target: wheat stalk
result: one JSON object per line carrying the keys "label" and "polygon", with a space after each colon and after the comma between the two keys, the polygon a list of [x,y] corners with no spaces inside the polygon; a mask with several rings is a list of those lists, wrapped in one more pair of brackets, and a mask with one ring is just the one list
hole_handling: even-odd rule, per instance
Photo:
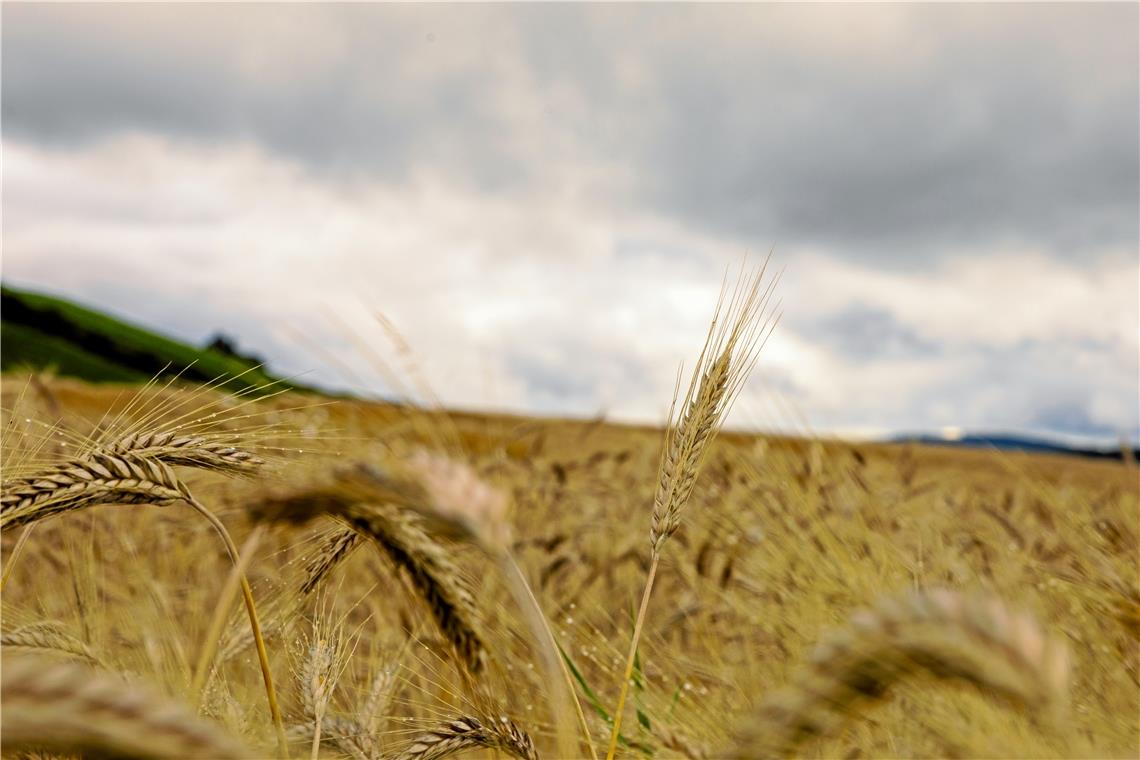
{"label": "wheat stalk", "polygon": [[708,751],[701,745],[693,741],[683,733],[666,724],[656,723],[652,731],[663,749],[667,749],[689,760],[709,760]]}
{"label": "wheat stalk", "polygon": [[[337,516],[347,522],[351,529],[372,540],[396,565],[407,573],[413,585],[427,604],[441,631],[454,648],[460,659],[472,673],[481,670],[485,648],[479,632],[479,615],[474,595],[458,568],[451,560],[446,549],[425,530],[423,518],[414,512],[391,503],[371,503],[360,501],[356,492],[342,483],[299,490],[286,496],[263,500],[251,509],[258,519],[281,520],[307,519],[323,513]],[[322,551],[315,564],[330,567],[336,562],[322,562],[332,555],[329,551]],[[337,537],[337,544],[342,547],[346,542]]]}
{"label": "wheat stalk", "polygon": [[130,433],[101,448],[109,453],[129,453],[139,457],[156,459],[169,464],[236,474],[249,474],[257,469],[264,462],[252,453],[236,446],[230,440],[213,436],[179,434],[177,430],[154,430],[156,431]]}
{"label": "wheat stalk", "polygon": [[11,649],[24,649],[60,653],[79,658],[93,665],[101,664],[100,660],[85,643],[61,630],[58,625],[51,623],[34,623],[0,635],[0,647]]}
{"label": "wheat stalk", "polygon": [[[165,460],[185,464],[193,460],[197,450],[202,461],[212,458],[222,461],[235,457],[254,466],[251,457],[239,456],[236,449],[223,453],[208,446],[198,449],[186,442],[174,447],[162,434],[128,436],[111,445],[116,451],[97,449],[60,463],[41,472],[5,480],[0,488],[0,529],[33,524],[52,516],[104,503],[166,505],[178,500],[185,501],[209,521],[221,538],[233,563],[239,565],[239,554],[224,524],[188,490]],[[241,588],[258,654],[271,714],[278,732],[281,749],[285,750],[284,730],[251,589],[242,572]],[[213,469],[226,469],[221,464]]]}
{"label": "wheat stalk", "polygon": [[349,514],[349,521],[354,528],[375,541],[396,564],[407,572],[414,586],[427,603],[441,631],[452,644],[464,664],[476,674],[482,668],[485,646],[479,633],[479,615],[474,593],[444,547],[432,539],[424,529],[418,515],[390,504],[373,505],[355,504]]}
{"label": "wheat stalk", "polygon": [[532,740],[529,735],[512,721],[504,717],[497,720],[489,720],[485,723],[473,717],[463,716],[449,721],[434,729],[417,736],[403,752],[397,756],[397,760],[437,760],[469,749],[480,748],[496,749],[520,760],[539,760]]}
{"label": "wheat stalk", "polygon": [[34,523],[52,516],[102,503],[165,505],[187,497],[188,492],[170,467],[162,461],[123,453],[114,454],[98,451],[83,457],[72,459],[38,473],[6,480],[0,488],[0,530]]}
{"label": "wheat stalk", "polygon": [[924,672],[940,678],[961,680],[1030,707],[1056,709],[1066,703],[1068,656],[1063,644],[1046,636],[1030,616],[1012,612],[997,599],[969,596],[941,589],[880,602],[874,610],[855,614],[848,629],[824,641],[813,654],[811,665],[787,688],[767,698],[751,725],[742,733],[731,756],[739,758],[772,758],[789,756],[805,740],[834,732],[858,703],[883,699],[893,684]]}
{"label": "wheat stalk", "polygon": [[188,709],[139,686],[127,684],[116,678],[71,664],[47,664],[35,658],[13,658],[5,661],[0,680],[0,727],[6,752],[28,749],[41,749],[59,753],[93,754],[147,760],[190,758],[225,760],[254,757],[237,740],[227,735],[220,727],[198,718]]}
{"label": "wheat stalk", "polygon": [[[380,756],[374,737],[367,728],[354,720],[337,716],[324,716],[320,722],[319,740],[321,744],[332,745],[355,760],[377,760]],[[291,744],[311,744],[317,735],[317,725],[314,720],[304,723],[291,725],[287,729],[287,737]]]}
{"label": "wheat stalk", "polygon": [[662,545],[679,528],[682,512],[690,497],[711,443],[724,421],[724,417],[755,363],[759,351],[775,326],[776,318],[767,308],[775,281],[762,290],[766,265],[753,275],[739,280],[721,320],[725,294],[724,289],[684,398],[679,420],[674,421],[677,398],[675,394],[664,444],[651,517],[650,536],[651,560],[628,652],[618,700],[614,712],[606,760],[613,760],[617,747],[624,710],[640,638],[657,572]]}
{"label": "wheat stalk", "polygon": [[306,596],[312,593],[334,569],[350,556],[363,540],[362,535],[348,526],[338,526],[336,530],[324,538],[319,549],[306,566],[306,577],[300,587],[300,595]]}

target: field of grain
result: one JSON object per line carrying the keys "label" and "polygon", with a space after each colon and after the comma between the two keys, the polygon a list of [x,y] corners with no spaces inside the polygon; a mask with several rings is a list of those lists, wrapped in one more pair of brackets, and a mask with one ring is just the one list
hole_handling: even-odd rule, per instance
{"label": "field of grain", "polygon": [[[1137,576],[1139,511],[1136,465],[1044,456],[722,434],[672,489],[692,488],[680,514],[656,507],[678,434],[604,423],[457,414],[288,393],[252,401],[195,385],[93,386],[61,379],[8,375],[3,381],[3,756],[264,757],[438,758],[461,752],[488,757],[605,757],[611,741],[619,757],[1136,757],[1140,740],[1140,583]],[[234,558],[244,570],[264,646],[257,646]],[[629,645],[650,571],[654,578],[634,658]],[[624,703],[618,732],[610,717]]]}

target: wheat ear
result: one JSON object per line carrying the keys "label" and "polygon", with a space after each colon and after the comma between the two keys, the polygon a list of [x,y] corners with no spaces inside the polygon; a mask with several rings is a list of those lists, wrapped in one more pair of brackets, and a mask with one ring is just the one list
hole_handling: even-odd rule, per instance
{"label": "wheat ear", "polygon": [[193,758],[228,760],[255,756],[218,726],[197,717],[188,709],[141,687],[127,684],[116,678],[72,664],[47,664],[37,658],[6,659],[0,679],[0,727],[6,752],[24,749],[44,749],[59,753],[92,754],[146,760]]}
{"label": "wheat ear", "polygon": [[393,562],[407,572],[414,586],[425,600],[443,634],[452,644],[462,661],[475,674],[482,669],[485,647],[478,630],[480,625],[478,609],[473,592],[443,546],[438,543],[424,530],[422,520],[418,515],[390,504],[376,505],[355,504],[350,512],[349,521],[354,528],[380,545]]}
{"label": "wheat ear", "polygon": [[130,433],[101,448],[109,453],[128,453],[141,457],[159,460],[171,465],[183,466],[235,474],[250,474],[264,462],[252,453],[236,446],[227,438],[205,435],[188,435],[168,430],[157,430],[148,432]]}
{"label": "wheat ear", "polygon": [[[221,538],[233,563],[239,565],[239,553],[223,523],[188,490],[164,458],[174,455],[143,446],[138,450],[151,454],[144,456],[126,448],[128,444],[151,443],[146,436],[119,440],[116,453],[99,449],[60,463],[40,473],[5,480],[0,489],[0,529],[32,524],[55,515],[104,503],[165,505],[178,500],[185,501],[209,521]],[[281,752],[286,750],[284,728],[251,589],[243,573],[241,577],[241,588],[258,654],[271,714],[277,731]],[[187,444],[177,448],[179,458],[194,448]]]}
{"label": "wheat ear", "polygon": [[380,744],[377,736],[379,720],[390,699],[395,679],[395,670],[385,669],[374,678],[368,694],[357,716],[353,718],[324,715],[317,721],[315,708],[318,695],[310,688],[314,682],[313,671],[318,669],[310,651],[310,659],[300,672],[302,713],[304,721],[289,727],[287,733],[290,742],[294,744],[304,742],[311,746],[315,741],[334,746],[355,760],[379,760],[381,756]]}
{"label": "wheat ear", "polygon": [[61,463],[42,472],[6,480],[0,490],[0,530],[31,524],[55,515],[102,503],[166,505],[186,497],[188,492],[170,467],[161,461],[125,453],[112,454],[100,451]]}
{"label": "wheat ear", "polygon": [[681,407],[680,420],[674,421],[677,399],[675,395],[667,430],[652,511],[650,531],[650,565],[632,636],[613,720],[606,760],[613,760],[617,749],[624,709],[640,639],[657,571],[662,545],[679,528],[682,512],[690,497],[711,443],[723,422],[724,417],[747,377],[763,345],[776,323],[775,315],[767,309],[775,280],[761,290],[766,264],[753,276],[740,279],[722,316],[726,292],[723,291]]}
{"label": "wheat ear", "polygon": [[0,635],[0,647],[11,649],[24,649],[36,651],[65,654],[85,661],[93,665],[101,665],[100,660],[85,643],[63,631],[56,623],[34,623]]}
{"label": "wheat ear", "polygon": [[334,515],[347,522],[351,529],[372,540],[396,565],[407,573],[413,585],[426,602],[441,631],[454,648],[460,660],[473,672],[481,671],[485,648],[479,632],[479,617],[474,595],[458,568],[451,560],[446,549],[426,531],[423,518],[411,510],[388,503],[361,502],[351,488],[334,485],[299,490],[284,497],[263,500],[251,509],[256,519],[281,520],[307,519],[320,514]]}
{"label": "wheat ear", "polygon": [[[290,597],[286,602],[271,603],[268,608],[264,608],[263,631],[268,635],[282,628],[285,620],[293,616],[301,608],[303,598],[314,592],[334,570],[348,558],[366,539],[350,527],[338,525],[333,531],[321,539],[320,545],[314,554],[305,564],[305,578],[299,589],[300,593]],[[248,626],[227,633],[220,647],[220,657],[224,662],[253,642]]]}
{"label": "wheat ear", "polygon": [[[377,760],[380,756],[373,735],[362,725],[354,720],[336,716],[324,716],[320,722],[319,740],[321,744],[333,746],[355,760]],[[312,721],[292,725],[287,728],[287,737],[291,744],[311,744],[317,734],[317,724]]]}
{"label": "wheat ear", "polygon": [[961,680],[996,693],[1016,703],[1037,708],[1063,707],[1067,693],[1068,655],[1063,643],[1046,636],[1031,616],[1012,612],[997,599],[969,596],[946,590],[936,590],[881,602],[874,610],[855,614],[848,629],[824,641],[814,653],[810,666],[787,688],[766,699],[752,724],[741,734],[731,758],[774,758],[790,756],[804,740],[834,732],[857,704],[884,698],[892,684],[925,672],[940,678]]}
{"label": "wheat ear", "polygon": [[315,555],[306,565],[306,576],[300,587],[300,595],[306,596],[312,593],[334,569],[350,556],[363,540],[361,534],[348,526],[338,526],[336,530],[325,538]]}
{"label": "wheat ear", "polygon": [[531,737],[516,724],[505,717],[484,722],[468,715],[454,719],[416,737],[406,749],[398,756],[396,760],[436,760],[474,748],[487,748],[499,750],[520,760],[539,760]]}
{"label": "wheat ear", "polygon": [[[559,651],[557,641],[525,575],[513,555],[510,523],[507,518],[509,501],[504,493],[485,482],[471,466],[466,463],[419,450],[405,463],[415,480],[418,499],[409,503],[410,507],[432,518],[472,540],[496,561],[536,643],[546,681],[552,690],[550,703],[560,756],[569,757],[581,751],[574,739],[571,710],[575,712],[591,760],[598,760],[581,704],[576,695],[573,677]],[[357,476],[384,483],[385,475],[374,468],[357,468]]]}

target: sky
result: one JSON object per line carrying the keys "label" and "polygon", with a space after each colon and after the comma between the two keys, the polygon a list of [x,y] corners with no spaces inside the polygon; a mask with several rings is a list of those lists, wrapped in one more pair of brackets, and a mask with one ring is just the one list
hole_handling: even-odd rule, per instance
{"label": "sky", "polygon": [[275,370],[334,388],[387,396],[429,387],[448,406],[661,423],[668,409],[678,368],[696,358],[725,273],[771,258],[783,315],[730,419],[731,426],[804,434],[871,436],[950,429],[1021,432],[1103,443],[1140,435],[1140,7],[1135,4],[858,5],[3,5],[2,34],[3,279],[12,284],[64,295],[198,344],[221,330]]}

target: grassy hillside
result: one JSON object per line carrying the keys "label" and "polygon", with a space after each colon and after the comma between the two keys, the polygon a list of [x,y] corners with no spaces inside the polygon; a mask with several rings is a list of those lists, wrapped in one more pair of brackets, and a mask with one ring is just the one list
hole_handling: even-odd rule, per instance
{"label": "grassy hillside", "polygon": [[53,368],[57,373],[96,382],[122,382],[143,381],[156,375],[181,372],[189,380],[210,381],[223,376],[236,377],[227,384],[233,390],[262,386],[276,379],[249,361],[211,349],[195,347],[63,299],[3,286],[0,290],[0,317],[4,326],[0,348],[0,369],[7,371],[28,368]]}
{"label": "grassy hillside", "polygon": [[52,368],[57,374],[97,381],[124,382],[144,382],[148,379],[146,375],[131,370],[83,349],[66,340],[52,336],[22,325],[0,322],[0,366],[6,373],[14,370]]}

